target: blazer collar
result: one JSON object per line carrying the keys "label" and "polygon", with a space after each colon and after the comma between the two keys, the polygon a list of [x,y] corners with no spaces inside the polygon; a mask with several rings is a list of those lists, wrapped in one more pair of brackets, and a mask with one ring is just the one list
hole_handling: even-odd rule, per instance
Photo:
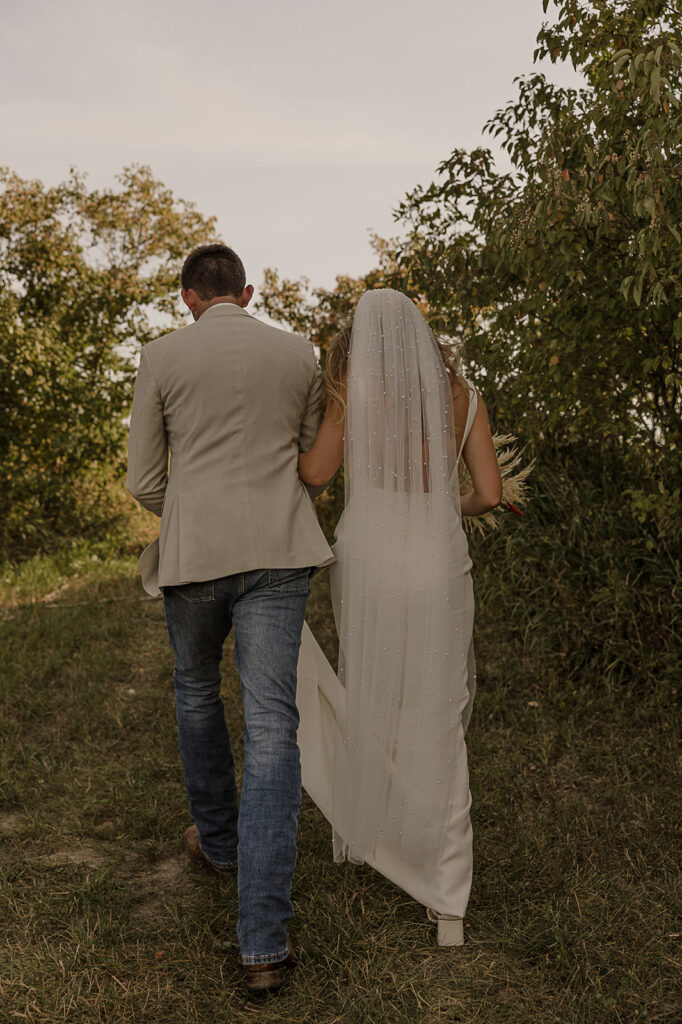
{"label": "blazer collar", "polygon": [[235,304],[234,303],[219,303],[209,307],[201,316],[198,322],[202,322],[206,317],[211,319],[217,316],[226,315],[230,316],[235,315],[241,315],[252,316],[246,309]]}

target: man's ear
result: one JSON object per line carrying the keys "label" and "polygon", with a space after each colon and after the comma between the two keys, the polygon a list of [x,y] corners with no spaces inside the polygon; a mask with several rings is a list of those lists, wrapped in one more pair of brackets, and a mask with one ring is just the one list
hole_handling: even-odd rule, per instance
{"label": "man's ear", "polygon": [[254,293],[254,285],[247,285],[242,293],[238,303],[243,309],[248,305],[252,298]]}
{"label": "man's ear", "polygon": [[193,288],[187,289],[182,288],[181,291],[181,296],[185,304],[193,314],[197,307],[198,301],[198,297]]}

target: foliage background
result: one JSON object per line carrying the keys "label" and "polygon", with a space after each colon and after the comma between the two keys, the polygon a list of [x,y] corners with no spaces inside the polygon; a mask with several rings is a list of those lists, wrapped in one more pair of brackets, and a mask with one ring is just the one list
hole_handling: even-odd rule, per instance
{"label": "foliage background", "polygon": [[211,237],[214,222],[200,215],[191,205],[178,200],[144,167],[128,167],[119,175],[117,190],[89,190],[85,176],[73,171],[62,185],[46,189],[40,181],[24,180],[7,169],[0,170],[0,557],[20,557],[81,535],[101,536],[121,526],[131,505],[122,498],[120,484],[126,452],[126,418],[131,402],[137,347],[178,323],[177,284],[180,262],[194,245]]}
{"label": "foliage background", "polygon": [[[440,165],[434,183],[413,189],[395,213],[403,233],[393,240],[374,239],[377,268],[358,281],[339,276],[335,290],[310,289],[307,281],[283,281],[269,271],[262,307],[271,316],[315,336],[324,348],[366,288],[396,286],[417,300],[437,332],[460,346],[467,374],[481,389],[496,429],[514,432],[535,462],[526,517],[482,538],[471,537],[478,605],[511,647],[539,656],[554,682],[650,686],[679,679],[681,426],[680,407],[682,159],[680,88],[679,8],[664,2],[562,2],[556,24],[540,31],[535,56],[571,61],[587,80],[584,90],[560,89],[538,74],[518,82],[518,98],[496,114],[485,128],[502,142],[512,169],[500,174],[488,149],[456,150]],[[331,523],[339,514],[340,488],[323,508]]]}
{"label": "foliage background", "polygon": [[[398,210],[395,239],[375,239],[376,267],[362,278],[339,277],[331,290],[267,273],[260,310],[326,346],[366,288],[397,286],[412,296],[437,330],[461,347],[467,374],[481,388],[496,429],[515,432],[534,464],[524,520],[501,513],[500,529],[472,538],[479,689],[468,743],[475,814],[475,877],[466,944],[456,955],[435,948],[418,905],[367,868],[330,864],[328,827],[307,799],[303,806],[294,928],[303,962],[290,990],[261,1010],[263,1020],[333,1022],[615,1022],[679,1020],[679,926],[673,920],[680,886],[675,773],[679,771],[680,587],[680,88],[679,9],[668,2],[558,0],[558,25],[539,34],[538,52],[575,62],[589,83],[580,93],[557,89],[537,75],[518,83],[518,97],[488,125],[506,145],[512,170],[500,174],[486,149],[452,152],[429,185],[415,188]],[[0,177],[0,559],[0,635],[6,655],[1,690],[0,864],[4,901],[0,1010],[29,1021],[246,1021],[254,1012],[242,1000],[237,952],[231,939],[237,912],[235,893],[194,877],[177,849],[187,812],[173,733],[172,661],[160,604],[141,595],[135,557],[157,522],[134,509],[122,486],[136,347],[175,322],[178,268],[189,247],[214,238],[214,223],[171,195],[147,168],[130,167],[113,190],[93,191],[77,172],[54,190],[4,171]],[[330,659],[336,642],[325,578],[320,574],[309,607],[310,623]],[[224,692],[231,731],[241,733],[239,690],[228,641]],[[329,536],[341,510],[342,476],[319,506]]]}
{"label": "foliage background", "polygon": [[[432,183],[414,188],[396,211],[396,238],[374,238],[375,268],[361,278],[338,277],[334,289],[317,288],[267,271],[259,311],[310,336],[322,352],[367,287],[396,286],[413,296],[438,332],[461,347],[466,372],[480,387],[497,430],[515,433],[535,465],[525,520],[504,516],[501,530],[472,540],[479,606],[511,646],[538,654],[557,679],[639,686],[674,679],[679,669],[680,465],[682,138],[678,5],[661,0],[556,0],[557,20],[538,35],[536,56],[571,61],[588,83],[580,90],[558,88],[537,74],[518,81],[518,95],[486,125],[509,156],[510,170],[498,171],[488,149],[455,150],[442,162]],[[126,430],[137,346],[177,322],[177,277],[182,258],[195,243],[214,239],[215,223],[170,193],[145,167],[129,167],[113,190],[93,191],[75,170],[62,185],[49,189],[4,170],[0,184],[0,556],[15,559],[85,536],[122,544],[131,505],[123,491]],[[320,513],[330,536],[341,509],[342,477],[320,501]]]}

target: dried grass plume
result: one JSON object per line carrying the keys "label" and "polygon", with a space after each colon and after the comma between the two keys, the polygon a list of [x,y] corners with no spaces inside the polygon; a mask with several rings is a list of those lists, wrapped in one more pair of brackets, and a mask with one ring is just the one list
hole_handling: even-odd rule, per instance
{"label": "dried grass plume", "polygon": [[[521,465],[524,450],[519,451],[515,443],[517,439],[514,435],[495,433],[493,439],[502,481],[502,501],[496,508],[480,516],[467,516],[462,518],[467,531],[477,529],[483,533],[488,529],[497,529],[500,524],[499,513],[505,511],[505,503],[508,502],[515,506],[521,506],[526,501],[526,481],[532,470],[535,459],[525,466]],[[472,490],[472,480],[462,458],[459,464],[459,480],[460,494],[464,494]]]}

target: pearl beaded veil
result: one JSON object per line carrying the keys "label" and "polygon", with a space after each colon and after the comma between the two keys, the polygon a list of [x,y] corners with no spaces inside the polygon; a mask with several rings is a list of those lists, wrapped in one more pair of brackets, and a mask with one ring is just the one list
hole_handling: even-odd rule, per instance
{"label": "pearl beaded veil", "polygon": [[445,822],[461,815],[463,828],[469,828],[466,759],[459,768],[457,751],[463,744],[462,714],[469,699],[466,664],[472,612],[470,599],[461,599],[462,581],[471,565],[461,523],[451,388],[436,341],[418,309],[405,295],[387,288],[367,292],[360,300],[353,323],[348,372],[345,441],[346,508],[337,529],[336,562],[332,569],[332,593],[340,647],[338,676],[343,689],[332,789],[332,816],[337,860],[373,861],[381,847],[407,863],[442,865]]}

